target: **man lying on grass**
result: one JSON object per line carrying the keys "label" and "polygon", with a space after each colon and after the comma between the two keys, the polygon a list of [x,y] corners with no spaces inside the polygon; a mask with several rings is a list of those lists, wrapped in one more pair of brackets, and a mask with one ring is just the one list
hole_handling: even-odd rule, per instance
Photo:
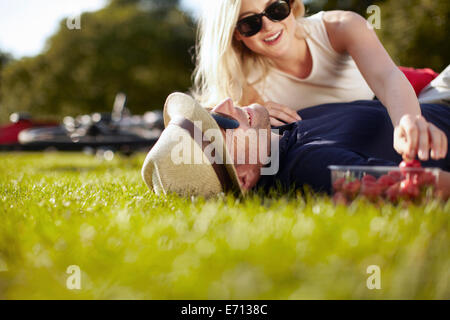
{"label": "man lying on grass", "polygon": [[[329,165],[357,165],[398,166],[403,157],[395,152],[393,146],[393,127],[386,110],[378,101],[364,101],[342,104],[328,104],[298,111],[302,120],[271,131],[268,111],[263,106],[255,104],[244,108],[236,107],[229,98],[208,111],[202,108],[189,96],[176,93],[168,97],[164,110],[166,128],[160,138],[146,158],[142,171],[144,182],[158,194],[172,192],[184,195],[200,195],[208,197],[229,190],[239,190],[244,193],[253,188],[269,189],[276,186],[286,190],[293,188],[302,188],[306,185],[319,192],[331,192]],[[447,137],[450,133],[450,108],[443,105],[422,104],[422,113],[429,123],[418,132],[408,134],[411,139],[400,139],[405,146],[396,149],[410,150],[411,143],[416,154],[405,156],[413,159],[417,153],[427,160],[422,162],[423,167],[440,167],[438,190],[446,193],[450,188],[450,162]],[[402,137],[406,137],[405,132],[395,132]]]}

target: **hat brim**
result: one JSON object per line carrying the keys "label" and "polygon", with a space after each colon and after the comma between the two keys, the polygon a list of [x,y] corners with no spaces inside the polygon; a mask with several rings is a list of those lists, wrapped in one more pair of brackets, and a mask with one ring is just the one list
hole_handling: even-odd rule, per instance
{"label": "hat brim", "polygon": [[[165,102],[163,114],[165,127],[168,126],[172,119],[182,117],[187,119],[193,122],[200,121],[202,125],[202,129],[203,133],[210,129],[220,130],[220,127],[214,119],[205,108],[201,107],[200,104],[187,94],[177,92],[169,95]],[[222,134],[218,138],[222,140],[217,143],[223,147],[222,153],[226,159],[223,159],[224,165],[229,175],[231,181],[233,185],[233,189],[241,195],[245,194],[245,192],[241,187],[235,166],[233,165],[233,161],[226,147],[225,139]]]}

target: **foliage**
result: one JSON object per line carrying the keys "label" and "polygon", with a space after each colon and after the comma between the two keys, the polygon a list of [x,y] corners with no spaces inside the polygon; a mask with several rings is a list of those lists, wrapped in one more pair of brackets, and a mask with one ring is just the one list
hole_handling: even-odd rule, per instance
{"label": "foliage", "polygon": [[381,12],[381,29],[377,33],[388,52],[398,65],[420,68],[431,68],[438,72],[442,71],[450,62],[450,2],[445,0],[332,0],[313,0],[304,1],[309,15],[313,14],[322,10],[345,10],[354,11],[367,18],[369,14],[366,9],[373,4],[380,6]]}
{"label": "foliage", "polygon": [[110,0],[110,3],[115,6],[119,6],[136,5],[141,7],[142,8],[146,8],[150,9],[157,8],[161,9],[162,8],[172,8],[178,5],[179,4],[179,0]]}
{"label": "foliage", "polygon": [[[32,58],[25,58],[9,65],[3,72],[3,96],[0,119],[5,120],[9,113],[19,110],[25,110],[43,116],[77,114],[95,111],[106,111],[111,109],[115,94],[120,91],[125,92],[129,98],[129,106],[133,113],[141,113],[150,109],[161,108],[168,94],[173,91],[186,91],[190,85],[190,74],[193,68],[189,50],[194,44],[194,25],[190,18],[175,7],[177,1],[170,1],[172,6],[157,4],[161,1],[111,1],[109,6],[97,12],[83,14],[80,19],[81,29],[68,30],[65,19],[61,21],[59,31],[51,37],[43,54]],[[144,5],[153,2],[154,6]]]}
{"label": "foliage", "polygon": [[450,62],[450,1],[446,0],[389,0],[381,5],[382,21],[382,25],[379,35],[384,45],[396,62],[400,65],[421,68],[429,67],[440,73]]}
{"label": "foliage", "polygon": [[10,63],[13,59],[11,55],[5,52],[0,51],[0,106],[1,104],[2,96],[2,92],[1,88],[2,84],[2,71],[8,63]]}
{"label": "foliage", "polygon": [[5,52],[0,51],[0,70],[2,70],[8,63],[12,61],[12,56],[9,54]]}
{"label": "foliage", "polygon": [[[127,158],[116,158],[110,163],[83,154],[0,154],[0,299],[142,299],[382,299],[450,299],[450,215],[450,203],[431,202],[423,205],[406,207],[387,205],[378,207],[361,200],[348,207],[334,206],[328,197],[308,195],[303,198],[298,195],[271,197],[252,195],[244,200],[228,196],[206,201],[201,199],[186,199],[171,195],[160,198],[148,190],[139,174],[144,155]],[[82,270],[81,290],[66,289],[67,267],[77,264]],[[368,290],[366,286],[368,265],[378,265],[381,270],[381,290]]]}
{"label": "foliage", "polygon": [[313,0],[307,1],[303,0],[307,9],[307,14],[309,15],[318,12],[322,10],[326,11],[333,10],[340,10],[353,11],[358,13],[363,16],[367,16],[367,9],[370,5],[377,4],[386,0],[323,0]]}

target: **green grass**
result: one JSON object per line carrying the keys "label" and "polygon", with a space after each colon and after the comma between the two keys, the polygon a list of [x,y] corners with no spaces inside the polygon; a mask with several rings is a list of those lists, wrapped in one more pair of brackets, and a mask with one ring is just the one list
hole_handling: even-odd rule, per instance
{"label": "green grass", "polygon": [[[213,200],[185,199],[174,196],[158,197],[147,189],[139,175],[144,154],[128,158],[117,157],[109,163],[84,154],[26,154],[2,153],[0,160],[0,299],[118,299],[387,299],[450,299],[450,202],[430,202],[425,205],[404,207],[388,205],[377,207],[361,200],[348,207],[335,207],[328,197],[309,195],[305,199],[298,195],[270,198],[255,196],[242,200],[229,196]],[[78,265],[81,269],[81,290],[69,290],[66,286],[68,265]],[[369,290],[366,286],[368,265],[379,265],[381,272],[381,290]]]}

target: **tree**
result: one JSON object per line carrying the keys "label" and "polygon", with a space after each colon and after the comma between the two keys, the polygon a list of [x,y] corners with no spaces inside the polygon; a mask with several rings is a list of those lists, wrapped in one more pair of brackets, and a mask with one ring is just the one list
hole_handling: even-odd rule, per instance
{"label": "tree", "polygon": [[3,52],[0,49],[0,70],[2,70],[6,65],[7,64],[13,60],[11,55],[9,53]]}
{"label": "tree", "polygon": [[427,67],[432,68],[438,72],[442,71],[450,62],[450,1],[446,0],[389,0],[381,5],[382,27],[378,33],[384,45],[396,62],[400,65],[415,67],[420,68]]}
{"label": "tree", "polygon": [[9,63],[13,60],[12,56],[9,54],[5,52],[0,51],[0,111],[1,109],[1,103],[2,97],[1,93],[2,81],[2,71],[6,66]]}
{"label": "tree", "polygon": [[380,6],[381,12],[381,29],[377,33],[388,52],[398,65],[420,68],[429,67],[439,72],[443,70],[450,62],[450,18],[450,1],[446,0],[310,0],[305,2],[308,16],[322,10],[345,10],[354,11],[367,18],[368,17],[367,8],[374,4]]}
{"label": "tree", "polygon": [[340,10],[353,11],[358,13],[363,16],[367,16],[367,9],[370,5],[382,3],[385,0],[323,0],[312,0],[308,1],[304,1],[307,11],[308,15],[316,13],[323,10],[325,11],[332,10]]}
{"label": "tree", "polygon": [[[120,91],[125,92],[128,96],[128,104],[132,112],[139,113],[152,109],[161,108],[168,94],[174,91],[187,91],[190,86],[190,75],[194,67],[188,50],[194,45],[195,27],[191,19],[175,7],[176,1],[170,1],[173,6],[159,5],[160,0],[113,0],[105,9],[92,13],[86,13],[81,16],[81,30],[68,30],[65,20],[61,21],[58,32],[50,38],[43,53],[33,58],[25,58],[9,64],[3,72],[4,81],[2,86],[3,98],[0,116],[4,122],[9,113],[19,110],[27,111],[44,116],[53,116],[74,115],[96,111],[106,111],[111,109],[115,94]],[[155,3],[154,7],[143,7],[142,2]]]}
{"label": "tree", "polygon": [[110,4],[119,6],[136,5],[142,8],[147,8],[152,9],[157,8],[161,9],[162,8],[173,8],[179,5],[179,0],[110,0]]}

